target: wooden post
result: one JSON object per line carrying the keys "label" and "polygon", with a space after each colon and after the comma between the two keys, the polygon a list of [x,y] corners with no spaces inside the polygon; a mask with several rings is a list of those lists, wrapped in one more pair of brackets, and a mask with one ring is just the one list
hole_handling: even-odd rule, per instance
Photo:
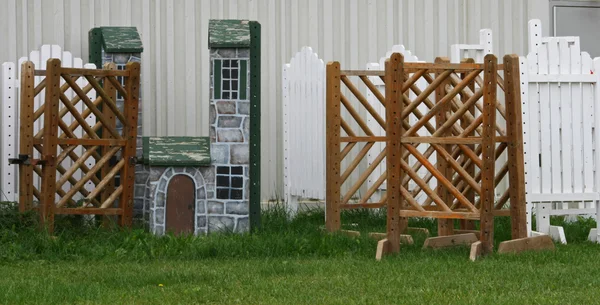
{"label": "wooden post", "polygon": [[[452,181],[452,172],[449,164],[441,153],[436,151],[436,167],[444,176],[447,180]],[[454,232],[454,219],[446,219],[438,218],[438,235],[443,236],[452,235]],[[453,198],[447,188],[444,187],[440,181],[437,182],[436,190],[438,195],[447,205],[451,205]],[[447,103],[436,115],[436,128],[440,128],[446,122],[447,114],[451,109],[451,103]],[[449,84],[449,80],[445,80],[436,87],[436,103],[441,101],[446,95],[445,87]],[[444,57],[439,57],[435,59],[435,64],[448,64],[450,60]],[[451,136],[451,129],[448,129],[444,132],[439,136],[444,137]],[[451,150],[450,145],[441,145],[444,150],[451,154]],[[440,75],[440,73],[436,73],[436,77]]]}
{"label": "wooden post", "polygon": [[127,96],[124,102],[124,116],[127,120],[123,124],[123,136],[127,143],[123,149],[122,157],[126,161],[121,174],[121,184],[123,191],[121,195],[119,204],[123,212],[120,221],[120,226],[130,227],[132,223],[133,209],[133,199],[135,172],[135,164],[138,116],[139,91],[140,83],[140,63],[136,62],[131,62],[126,65],[126,70],[130,75],[126,78],[125,89]]}
{"label": "wooden post", "polygon": [[341,111],[340,66],[339,62],[331,62],[327,64],[326,73],[326,156],[326,229],[330,232],[339,230],[341,226],[340,196],[341,182],[341,164],[340,141],[341,119]]}
{"label": "wooden post", "polygon": [[517,239],[527,237],[527,225],[525,189],[524,158],[522,120],[520,79],[519,58],[516,54],[504,56],[504,75],[505,89],[507,132],[508,144],[509,184],[510,206],[512,235],[512,239]]}
{"label": "wooden post", "polygon": [[401,222],[399,213],[402,206],[403,200],[400,189],[404,177],[404,173],[401,169],[402,156],[404,152],[404,149],[401,142],[401,138],[404,133],[402,122],[403,100],[402,96],[403,94],[402,89],[404,78],[404,59],[401,53],[394,53],[385,63],[386,135],[386,149],[387,191],[387,250],[390,254],[399,252],[400,246]]}
{"label": "wooden post", "polygon": [[[460,220],[460,230],[475,230],[475,222],[472,220]],[[465,168],[465,170],[471,177],[475,177],[475,164],[471,161],[470,165]],[[475,192],[471,187],[468,192],[464,195],[470,202],[475,203]],[[461,122],[461,126],[464,130],[470,125],[470,121],[462,117]],[[460,63],[466,63],[471,64],[475,62],[471,57],[467,59],[463,59]],[[468,113],[475,117],[475,106],[473,106],[468,109]],[[463,104],[465,104],[469,97],[465,94],[461,94],[461,99]],[[467,86],[474,94],[475,90],[475,83],[473,82]],[[471,150],[475,151],[475,145],[470,144],[466,146],[468,146]],[[465,154],[462,155],[463,161],[470,160]],[[467,75],[467,73],[462,73],[460,77],[464,79]],[[474,131],[466,136],[476,136]]]}
{"label": "wooden post", "polygon": [[495,171],[495,153],[496,101],[497,79],[497,58],[491,54],[487,54],[484,59],[484,70],[483,99],[484,100],[483,111],[482,158],[481,180],[482,190],[480,213],[480,240],[482,243],[482,253],[487,254],[493,252],[494,228],[494,218],[493,211],[494,207]]}
{"label": "wooden post", "polygon": [[[19,145],[19,154],[29,156],[29,158],[33,158],[34,147],[33,143],[34,123],[34,100],[35,96],[34,79],[34,64],[30,61],[22,62],[21,69],[21,76],[20,111],[19,128],[20,132]],[[33,204],[33,164],[19,164],[19,208],[20,212],[24,212],[30,210]]]}
{"label": "wooden post", "polygon": [[61,71],[61,60],[53,58],[47,61],[46,78],[44,120],[44,126],[42,144],[42,154],[41,158],[43,162],[42,167],[41,193],[40,204],[40,215],[41,225],[47,229],[49,234],[52,234],[54,229],[54,216],[56,189],[56,174],[57,166],[56,161],[58,137],[59,106]]}
{"label": "wooden post", "polygon": [[[103,89],[107,96],[111,98],[111,100],[116,102],[116,89],[112,83],[105,77],[103,84]],[[110,107],[103,105],[102,110],[103,114],[107,119],[109,123],[109,127],[116,128],[116,117]],[[101,195],[101,202],[103,203],[113,194],[115,187],[114,179],[112,179],[105,187]],[[112,169],[113,164],[108,163],[103,166],[101,170],[101,180],[105,178]],[[105,126],[102,126],[101,135],[103,139],[115,139],[113,137]],[[103,218],[103,226],[106,227],[110,226],[112,217],[104,215]],[[112,63],[106,63],[103,68],[106,70],[116,70],[116,64]],[[101,155],[104,156],[112,148],[108,146],[103,146],[101,149]]]}

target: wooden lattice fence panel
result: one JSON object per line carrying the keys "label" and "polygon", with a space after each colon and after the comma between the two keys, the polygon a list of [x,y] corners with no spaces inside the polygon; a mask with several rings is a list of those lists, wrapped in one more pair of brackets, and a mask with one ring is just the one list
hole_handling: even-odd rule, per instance
{"label": "wooden lattice fence panel", "polygon": [[[21,92],[19,162],[19,202],[22,210],[38,209],[43,223],[52,231],[54,214],[74,214],[119,215],[121,225],[130,225],[132,218],[132,203],[136,145],[140,63],[130,63],[125,70],[115,70],[114,64],[107,65],[104,70],[84,69],[62,67],[60,59],[48,59],[44,70],[36,70],[33,61],[22,62],[21,75]],[[123,110],[117,108],[115,101],[117,92],[123,96],[125,102]],[[34,183],[36,175],[41,177],[39,187]],[[120,176],[120,185],[115,189],[115,178]],[[84,79],[88,82],[83,88],[78,82]],[[116,78],[125,77],[124,87]],[[116,129],[117,122],[123,126],[122,131]],[[66,190],[62,187],[68,182],[72,185]],[[85,187],[90,181],[93,186],[90,190]],[[81,177],[75,177],[77,171],[83,172]],[[80,194],[83,199],[76,200],[75,194]],[[82,134],[76,134],[78,128],[82,128]],[[93,124],[89,123],[88,117],[93,117]],[[92,88],[96,94],[88,96]],[[36,77],[40,78],[36,85]],[[36,98],[41,102],[36,104]]]}
{"label": "wooden lattice fence panel", "polygon": [[[341,209],[388,207],[388,240],[393,253],[406,222],[402,220],[407,217],[432,217],[441,218],[439,232],[442,236],[453,234],[452,222],[441,220],[448,219],[481,220],[481,239],[484,251],[490,252],[493,244],[493,217],[498,216],[513,216],[513,238],[526,237],[525,217],[522,140],[518,59],[514,56],[505,56],[505,65],[498,67],[494,55],[487,55],[483,64],[475,64],[470,61],[460,64],[450,64],[448,59],[438,58],[435,64],[419,63],[405,63],[401,54],[396,53],[385,62],[385,71],[341,71],[338,63],[329,63],[327,70],[327,228],[334,231],[340,228],[340,213]],[[360,84],[366,86],[385,108],[385,117],[379,114],[356,87]],[[386,161],[385,170],[363,195],[358,191],[382,160]],[[378,141],[385,144],[385,150],[381,150],[373,162],[364,170],[358,166]],[[364,110],[386,132],[382,135],[375,135],[360,113]],[[494,192],[496,187],[508,173],[510,186],[497,201]],[[385,97],[369,78],[378,77],[385,85]],[[374,201],[373,195],[383,182],[387,182],[386,192]],[[505,91],[505,105],[496,99],[499,90]],[[424,203],[415,199],[421,191],[428,196]],[[424,89],[415,85],[422,78],[428,83]],[[358,181],[351,181],[347,178],[358,170]],[[507,154],[509,162],[500,162],[502,154]],[[505,124],[497,124],[496,117],[502,117]],[[414,190],[408,190],[412,182],[418,187]],[[414,157],[417,161],[411,165],[409,157]],[[437,187],[431,188],[429,184],[432,179]],[[497,73],[504,68],[504,78]],[[433,155],[437,156],[434,163],[429,158]]]}

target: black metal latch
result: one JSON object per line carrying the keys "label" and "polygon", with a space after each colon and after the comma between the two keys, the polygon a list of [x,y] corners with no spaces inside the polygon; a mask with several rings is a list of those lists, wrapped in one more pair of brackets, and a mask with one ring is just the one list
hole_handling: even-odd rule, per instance
{"label": "black metal latch", "polygon": [[20,154],[19,153],[18,158],[8,158],[9,164],[13,164],[34,165],[43,164],[47,161],[43,160],[35,159],[30,158],[30,156],[25,154]]}

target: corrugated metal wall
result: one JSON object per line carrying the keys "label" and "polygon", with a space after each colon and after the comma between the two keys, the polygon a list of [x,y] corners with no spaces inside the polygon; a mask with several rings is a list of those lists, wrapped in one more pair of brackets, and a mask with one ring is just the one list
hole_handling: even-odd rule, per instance
{"label": "corrugated metal wall", "polygon": [[549,0],[366,0],[57,0],[0,0],[0,62],[13,61],[44,44],[58,44],[78,57],[88,58],[87,31],[94,26],[136,26],[141,33],[145,49],[142,66],[144,135],[208,135],[208,89],[209,83],[207,37],[208,19],[213,18],[258,20],[262,25],[263,59],[262,183],[264,200],[274,198],[282,194],[281,103],[281,66],[304,45],[312,46],[325,61],[339,60],[344,68],[363,69],[366,63],[376,61],[394,44],[403,44],[422,59],[430,61],[436,56],[449,56],[449,45],[455,43],[477,43],[479,28],[491,28],[494,36],[494,49],[498,55],[513,52],[523,55],[526,51],[527,21],[533,18],[541,19],[545,29],[549,28]]}

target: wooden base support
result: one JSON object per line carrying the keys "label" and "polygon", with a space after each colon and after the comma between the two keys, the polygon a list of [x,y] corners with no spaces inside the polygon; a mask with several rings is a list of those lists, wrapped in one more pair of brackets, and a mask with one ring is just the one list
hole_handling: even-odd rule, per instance
{"label": "wooden base support", "polygon": [[549,234],[548,234],[554,241],[559,242],[563,244],[567,244],[566,237],[565,238],[564,228],[561,226],[555,226],[551,225],[549,228]]}
{"label": "wooden base support", "polygon": [[595,243],[598,243],[598,232],[597,228],[592,228],[594,229],[591,229],[589,234],[588,236],[588,240]]}
{"label": "wooden base support", "polygon": [[549,235],[542,235],[540,236],[523,238],[505,241],[499,244],[498,252],[499,254],[510,253],[519,253],[524,251],[537,250],[554,250],[555,246],[552,239]]}
{"label": "wooden base support", "polygon": [[446,236],[431,237],[425,240],[423,248],[433,248],[435,249],[449,247],[463,245],[470,245],[478,240],[477,236],[473,233],[468,233],[464,234],[461,234]]}
{"label": "wooden base support", "polygon": [[347,236],[352,237],[360,237],[360,235],[361,235],[359,231],[347,230],[339,230],[339,234],[340,233]]}
{"label": "wooden base support", "polygon": [[[411,235],[407,235],[401,234],[400,237],[400,243],[403,244],[410,245],[414,244],[414,241]],[[386,233],[372,232],[368,234],[369,237],[378,240],[382,240],[387,238],[387,234]]]}
{"label": "wooden base support", "polygon": [[380,240],[377,245],[376,258],[377,261],[380,261],[383,257],[385,255],[389,253],[389,243],[387,239],[387,238]]}
{"label": "wooden base support", "polygon": [[479,230],[461,229],[457,229],[453,231],[456,233],[454,234],[462,234],[471,233],[475,234],[478,239],[479,239],[480,235],[481,232]]}
{"label": "wooden base support", "polygon": [[422,234],[429,238],[430,234],[429,230],[425,228],[409,227],[407,228],[406,229],[406,233],[411,234]]}
{"label": "wooden base support", "polygon": [[481,256],[482,252],[482,245],[481,241],[477,241],[473,243],[472,242],[471,247],[469,259],[472,261],[474,261]]}

